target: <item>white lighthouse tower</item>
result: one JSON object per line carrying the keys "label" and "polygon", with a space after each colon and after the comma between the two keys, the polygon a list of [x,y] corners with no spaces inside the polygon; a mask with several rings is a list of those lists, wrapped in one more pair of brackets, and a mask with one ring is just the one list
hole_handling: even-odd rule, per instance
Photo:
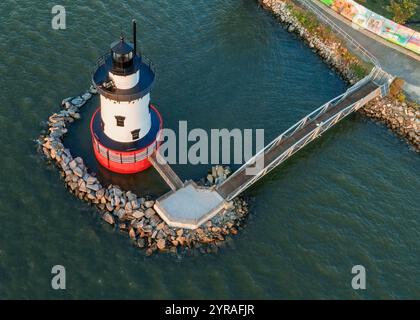
{"label": "white lighthouse tower", "polygon": [[155,78],[155,73],[152,67],[136,50],[136,23],[133,19],[133,44],[127,42],[123,37],[111,44],[111,50],[99,59],[93,75],[93,82],[100,96],[100,106],[93,115],[91,121],[91,132],[94,152],[96,158],[101,165],[112,171],[120,173],[135,173],[146,169],[151,165],[148,159],[158,147],[157,138],[162,126],[162,119],[158,111],[150,102],[150,94]]}

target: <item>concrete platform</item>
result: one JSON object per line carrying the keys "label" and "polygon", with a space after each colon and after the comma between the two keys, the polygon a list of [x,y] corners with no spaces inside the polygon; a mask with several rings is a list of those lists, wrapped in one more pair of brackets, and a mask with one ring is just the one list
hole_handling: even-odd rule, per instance
{"label": "concrete platform", "polygon": [[228,204],[218,192],[212,189],[200,187],[192,181],[187,181],[183,187],[175,191],[171,191],[156,200],[154,208],[159,215],[169,226],[190,229],[196,229],[202,224],[210,219],[217,214],[225,210],[229,207]]}

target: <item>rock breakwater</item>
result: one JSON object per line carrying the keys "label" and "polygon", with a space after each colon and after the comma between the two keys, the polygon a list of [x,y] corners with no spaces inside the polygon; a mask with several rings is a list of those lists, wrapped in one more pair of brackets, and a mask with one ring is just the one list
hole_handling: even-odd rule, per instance
{"label": "rock breakwater", "polygon": [[[98,92],[92,87],[80,96],[67,98],[62,101],[62,110],[51,115],[48,120],[48,131],[38,139],[40,152],[44,154],[47,159],[58,167],[62,178],[69,191],[79,199],[87,202],[96,207],[103,220],[118,230],[126,233],[136,247],[145,249],[147,256],[157,251],[177,253],[181,251],[190,251],[195,248],[203,252],[217,252],[219,246],[224,245],[223,241],[230,235],[236,235],[243,226],[245,218],[248,213],[248,206],[244,198],[237,198],[230,202],[230,209],[218,215],[195,230],[190,230],[169,227],[159,216],[153,208],[155,201],[151,196],[138,196],[130,191],[125,191],[116,185],[103,186],[97,178],[95,173],[89,170],[81,157],[73,157],[71,151],[64,146],[62,139],[68,131],[68,125],[81,118],[80,109]],[[202,179],[202,185],[210,187],[225,179],[231,172],[228,167],[216,166]]]}

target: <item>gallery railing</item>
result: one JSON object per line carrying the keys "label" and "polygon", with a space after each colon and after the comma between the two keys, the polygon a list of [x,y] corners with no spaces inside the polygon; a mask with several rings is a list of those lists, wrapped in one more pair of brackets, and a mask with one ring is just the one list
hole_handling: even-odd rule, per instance
{"label": "gallery railing", "polygon": [[103,146],[93,137],[93,144],[98,153],[109,160],[115,163],[119,163],[123,164],[134,163],[142,161],[152,156],[156,149],[157,144],[155,140],[152,144],[151,144],[145,148],[139,151],[127,152],[120,152],[113,150],[107,148]]}

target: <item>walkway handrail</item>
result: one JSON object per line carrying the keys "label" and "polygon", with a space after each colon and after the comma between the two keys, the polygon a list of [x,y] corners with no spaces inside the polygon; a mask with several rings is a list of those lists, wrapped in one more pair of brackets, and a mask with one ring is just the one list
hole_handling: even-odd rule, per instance
{"label": "walkway handrail", "polygon": [[[271,149],[277,146],[284,139],[293,136],[294,133],[303,127],[309,122],[315,120],[328,111],[332,107],[353,92],[370,81],[374,82],[381,90],[382,95],[388,94],[387,93],[389,86],[393,79],[393,78],[380,68],[375,66],[367,76],[349,88],[342,94],[332,99],[303,118],[289,128],[256,153],[254,156],[249,159],[220,185],[227,183],[240,173],[244,169],[248,166],[255,164],[258,158],[260,158],[262,154],[268,153]],[[229,195],[228,200],[231,199],[268,172],[266,167],[265,167],[244,185],[238,188],[233,195]],[[365,96],[337,114],[334,114],[329,118],[321,123],[321,128],[327,124],[333,119],[349,110],[360,102]],[[314,130],[294,144],[295,145],[314,133]],[[380,75],[379,82],[376,78]],[[322,131],[326,131],[329,127]],[[281,158],[282,154],[277,158]],[[386,81],[383,81],[384,77]]]}
{"label": "walkway handrail", "polygon": [[334,102],[336,102],[346,95],[348,91],[353,89],[355,87],[360,87],[366,78],[370,78],[374,74],[373,69],[371,73],[366,77],[351,87],[344,93],[332,99],[307,115],[289,128],[259,151],[252,157],[248,160],[235,172],[229,177],[229,179],[236,175],[241,169],[255,162],[256,158],[276,145],[285,137],[289,137],[306,123],[310,121],[314,120],[323,114],[330,109]]}
{"label": "walkway handrail", "polygon": [[[239,194],[244,190],[254,183],[273,169],[279,164],[285,160],[287,155],[291,155],[293,154],[308,143],[333,126],[333,124],[346,116],[359,106],[360,100],[353,103],[338,113],[333,115],[326,120],[318,127],[312,131],[307,134],[297,141],[290,147],[282,153],[262,170],[255,175],[249,180],[247,182],[236,189],[232,193],[227,196],[226,200],[231,200]],[[223,183],[228,182],[233,175],[223,182]],[[235,172],[236,173],[240,172],[243,166]],[[296,147],[302,144],[299,148]]]}

